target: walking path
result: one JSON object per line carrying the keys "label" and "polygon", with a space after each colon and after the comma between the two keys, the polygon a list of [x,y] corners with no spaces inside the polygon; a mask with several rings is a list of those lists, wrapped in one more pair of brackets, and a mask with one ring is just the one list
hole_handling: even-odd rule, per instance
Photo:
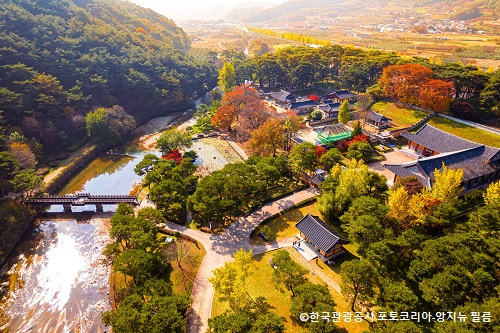
{"label": "walking path", "polygon": [[288,246],[294,241],[294,237],[284,239],[265,245],[253,246],[248,243],[248,239],[251,232],[256,227],[265,219],[281,212],[305,200],[319,195],[319,190],[312,188],[308,188],[264,205],[237,220],[221,234],[216,235],[208,234],[171,223],[166,223],[166,229],[179,232],[195,239],[205,247],[206,254],[202,261],[195,279],[191,296],[193,303],[187,317],[187,333],[205,333],[208,327],[208,320],[211,316],[211,311],[214,293],[213,285],[208,281],[214,269],[222,266],[227,262],[233,261],[233,256],[236,251],[242,248],[246,250],[254,249],[254,254],[258,254]]}

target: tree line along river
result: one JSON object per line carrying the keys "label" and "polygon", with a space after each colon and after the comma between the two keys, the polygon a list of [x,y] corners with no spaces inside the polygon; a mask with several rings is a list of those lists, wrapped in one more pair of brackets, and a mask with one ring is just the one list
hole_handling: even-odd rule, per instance
{"label": "tree line along river", "polygon": [[[20,243],[0,271],[0,332],[55,332],[105,332],[109,329],[100,322],[101,313],[109,308],[109,280],[110,268],[105,263],[102,251],[109,240],[109,219],[115,206],[104,206],[105,214],[95,215],[84,212],[96,210],[93,205],[81,207],[73,207],[73,212],[83,212],[74,214],[70,219],[39,219],[29,227]],[[148,151],[139,147],[135,142],[131,141],[118,148],[128,156],[112,155],[104,155],[97,158],[69,181],[59,194],[82,192],[97,194],[128,194],[141,179],[134,172],[135,166]],[[186,112],[154,119],[136,130],[137,135],[150,134],[165,128],[174,119],[191,114],[192,110]],[[48,212],[59,212],[63,210],[62,206],[52,206]],[[207,100],[208,94],[195,101],[196,106]]]}

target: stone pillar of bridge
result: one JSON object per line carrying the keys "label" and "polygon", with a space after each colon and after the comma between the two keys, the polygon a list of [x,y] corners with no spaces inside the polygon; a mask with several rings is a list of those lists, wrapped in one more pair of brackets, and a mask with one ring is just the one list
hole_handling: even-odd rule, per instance
{"label": "stone pillar of bridge", "polygon": [[96,212],[102,213],[103,211],[103,205],[101,204],[96,204]]}
{"label": "stone pillar of bridge", "polygon": [[71,205],[69,204],[63,204],[64,210],[64,212],[69,212],[73,211],[71,209]]}

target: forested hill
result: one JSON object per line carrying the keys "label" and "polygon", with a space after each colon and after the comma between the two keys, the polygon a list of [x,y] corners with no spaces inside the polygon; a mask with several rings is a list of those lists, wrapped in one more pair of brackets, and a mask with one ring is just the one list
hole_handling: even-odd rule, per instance
{"label": "forested hill", "polygon": [[160,111],[167,111],[183,104],[193,96],[195,92],[216,84],[216,69],[207,58],[190,56],[190,44],[188,36],[170,20],[150,10],[119,0],[2,0],[0,4],[0,107],[4,120],[3,126],[20,132],[28,137],[35,137],[44,145],[56,143],[62,138],[85,135],[83,117],[90,111],[100,106],[109,107],[117,104],[125,108],[126,112],[143,119]]}

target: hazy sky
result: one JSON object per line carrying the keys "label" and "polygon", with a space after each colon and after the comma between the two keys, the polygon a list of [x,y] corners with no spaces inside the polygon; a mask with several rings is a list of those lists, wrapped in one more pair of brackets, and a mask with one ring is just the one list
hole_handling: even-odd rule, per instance
{"label": "hazy sky", "polygon": [[144,7],[152,9],[172,19],[198,19],[205,18],[209,19],[220,18],[223,16],[235,6],[245,4],[249,5],[246,7],[251,7],[251,3],[272,3],[276,4],[285,2],[287,0],[202,0],[188,0],[180,1],[158,0],[129,0],[132,2]]}

